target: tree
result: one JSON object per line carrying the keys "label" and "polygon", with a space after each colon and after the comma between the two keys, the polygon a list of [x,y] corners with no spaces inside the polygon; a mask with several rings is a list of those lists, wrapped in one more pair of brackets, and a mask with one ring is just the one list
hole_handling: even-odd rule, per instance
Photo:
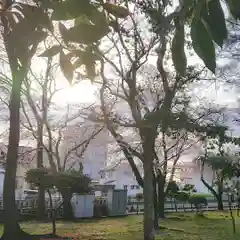
{"label": "tree", "polygon": [[[99,52],[95,45],[90,45],[99,41],[110,32],[110,25],[121,37],[123,28],[119,29],[119,25],[115,18],[125,18],[129,16],[129,11],[128,6],[122,7],[107,3],[101,3],[104,10],[100,12],[96,5],[92,5],[88,2],[76,8],[69,8],[68,14],[63,10],[69,7],[71,1],[67,1],[59,3],[53,12],[53,19],[58,20],[74,19],[81,14],[85,14],[92,24],[88,24],[77,21],[74,27],[66,28],[63,24],[59,24],[63,39],[65,43],[71,42],[84,44],[82,46],[83,50],[79,47],[71,49],[74,54],[66,55],[61,45],[53,47],[43,54],[42,56],[54,55],[60,52],[60,62],[63,72],[67,79],[71,82],[73,78],[73,72],[76,66],[84,65],[88,77],[92,79],[96,76],[95,67],[96,63],[99,59]],[[203,17],[206,23],[210,19],[217,19],[208,14],[211,11],[199,11],[208,9],[210,5],[203,4],[199,1],[186,1],[179,3],[179,7],[173,12],[168,15],[166,9],[171,5],[172,1],[162,1],[156,2],[148,1],[146,5],[144,1],[139,4],[144,12],[148,14],[152,20],[152,24],[156,34],[155,42],[160,39],[161,41],[158,51],[158,67],[161,77],[167,77],[163,67],[163,51],[166,47],[166,33],[176,29],[173,41],[172,54],[175,67],[180,76],[184,75],[186,68],[186,56],[184,52],[184,24],[188,18],[192,19],[191,30],[191,34],[194,49],[203,60],[210,70],[215,71],[215,52],[214,45],[202,21]],[[141,128],[141,137],[144,138],[143,147],[143,155],[145,159],[150,159],[149,163],[145,163],[145,169],[148,169],[148,174],[144,174],[148,183],[152,182],[153,172],[151,175],[153,158],[152,149],[154,146],[156,128],[151,128],[152,132],[146,126]],[[165,78],[164,83],[164,91],[167,97],[164,100],[163,108],[153,115],[164,115],[165,121],[168,117],[171,104],[176,92],[175,87],[171,88]],[[151,194],[144,194],[147,199],[145,211],[145,239],[153,238],[152,234],[151,223],[152,207],[150,203],[153,197]],[[129,97],[133,100],[136,96],[136,86],[129,85],[132,91]],[[138,54],[136,61],[130,61],[135,71],[140,59]],[[73,57],[81,58],[81,60],[72,65],[71,61]],[[135,50],[143,45],[141,40],[136,41]],[[238,13],[230,6],[234,16],[238,19]],[[111,21],[106,21],[105,11],[110,17]],[[217,5],[218,12],[222,15],[221,6]],[[151,192],[153,187],[143,187]],[[225,38],[226,33],[221,35],[220,40]],[[220,38],[213,38],[218,44]],[[136,111],[136,106],[132,105],[132,110]],[[100,58],[105,60],[104,55],[100,54]],[[218,4],[218,1],[211,1],[211,3]],[[74,9],[85,9],[79,12]],[[139,37],[132,34],[135,40]],[[207,49],[205,44],[202,43],[208,41]],[[98,14],[91,14],[94,10]],[[201,36],[203,36],[203,40],[199,41]],[[65,50],[70,50],[66,45]],[[146,56],[146,51],[141,53]],[[211,31],[216,30],[212,26]],[[80,33],[84,28],[84,34]],[[210,23],[206,25],[210,28]],[[125,34],[130,33],[125,30]],[[80,54],[76,54],[78,49]],[[160,28],[157,27],[161,22]],[[147,120],[150,119],[148,114]],[[203,14],[207,12],[207,16]],[[82,76],[81,72],[78,76]],[[130,53],[128,56],[132,57]],[[136,34],[140,35],[135,31]]]}
{"label": "tree", "polygon": [[167,187],[165,195],[168,197],[169,197],[174,200],[175,211],[177,212],[177,210],[176,197],[179,191],[179,187],[175,181],[172,181],[168,183],[168,187]]}
{"label": "tree", "polygon": [[[19,141],[19,124],[20,118],[19,114],[21,85],[27,75],[27,71],[32,58],[36,51],[38,45],[47,35],[44,29],[48,29],[52,34],[53,30],[53,26],[47,14],[51,8],[52,19],[59,20],[73,19],[88,12],[88,15],[96,17],[96,14],[92,14],[92,10],[96,10],[99,12],[96,7],[87,1],[82,1],[79,7],[76,7],[76,3],[80,3],[79,1],[73,3],[73,1],[58,2],[54,5],[52,1],[34,1],[32,5],[25,4],[20,2],[15,3],[11,0],[6,0],[1,3],[2,12],[1,19],[3,27],[3,40],[6,50],[10,69],[12,77],[12,86],[10,102],[10,128],[6,166],[6,171],[4,185],[4,214],[5,218],[3,239],[16,239],[21,237],[21,232],[18,223],[14,192],[17,161],[17,153]],[[80,40],[86,44],[92,44],[102,38],[108,31],[108,27],[98,19],[97,23],[101,23],[97,27],[92,25],[84,25],[85,37]],[[61,51],[61,67],[66,77],[71,81],[72,75],[70,71],[72,67],[63,51]],[[77,27],[70,29],[71,34],[65,35],[63,40],[76,42],[75,33],[81,31],[80,24],[77,24]],[[109,11],[114,13],[111,3],[103,5]],[[87,73],[91,73],[92,68],[87,63],[88,69]],[[62,31],[66,30],[63,24],[59,24]],[[88,29],[91,36],[87,35],[86,29]],[[39,8],[40,4],[43,8]]]}
{"label": "tree", "polygon": [[[41,184],[45,185],[46,188],[50,188],[55,187],[57,188],[59,192],[61,192],[64,199],[63,200],[63,210],[68,212],[64,214],[66,215],[70,215],[71,218],[68,217],[68,220],[72,220],[73,216],[72,208],[71,204],[71,200],[73,193],[83,194],[90,193],[91,191],[91,180],[88,176],[83,174],[82,169],[78,171],[74,170],[72,170],[68,172],[59,172],[57,173],[47,169],[32,169],[27,172],[27,173],[26,177],[27,181],[34,184],[38,186]],[[40,173],[41,174],[36,174],[36,173]]]}
{"label": "tree", "polygon": [[184,203],[186,203],[187,202],[189,198],[189,194],[188,193],[183,191],[179,191],[176,196],[176,199],[181,202],[183,203],[183,208],[185,212],[185,208]]}
{"label": "tree", "polygon": [[185,191],[189,193],[189,194],[192,193],[197,192],[195,186],[192,184],[185,184],[182,190],[183,191]]}
{"label": "tree", "polygon": [[[206,187],[210,190],[215,197],[218,203],[218,209],[223,211],[223,205],[222,198],[224,187],[224,180],[230,179],[234,176],[233,161],[234,161],[233,156],[229,155],[224,148],[224,144],[229,141],[231,141],[226,134],[227,128],[224,126],[214,126],[211,130],[207,132],[207,136],[208,137],[204,138],[205,144],[205,155],[199,159],[202,163],[201,174],[201,180]],[[215,177],[215,185],[217,186],[217,190],[214,189],[214,185],[211,186],[208,182],[204,180],[204,168],[205,164],[211,167],[212,170]],[[209,150],[216,152],[209,153]],[[209,141],[209,137],[212,138]]]}
{"label": "tree", "polygon": [[198,194],[192,194],[191,196],[190,194],[189,200],[188,200],[191,205],[195,205],[196,210],[196,214],[204,215],[203,214],[203,209],[202,209],[205,205],[206,207],[208,203],[206,197],[202,195]]}
{"label": "tree", "polygon": [[[186,67],[186,55],[184,49],[184,27],[190,27],[190,35],[192,42],[192,48],[208,69],[214,73],[216,69],[216,63],[215,44],[221,47],[228,36],[226,22],[229,18],[226,13],[227,11],[222,9],[221,0],[203,1],[199,0],[193,1],[179,1],[175,2],[176,8],[168,15],[163,11],[165,7],[172,4],[172,1],[155,1],[140,1],[139,5],[142,9],[150,18],[155,28],[155,31],[161,35],[163,25],[168,25],[168,26],[176,29],[172,44],[173,60],[175,68],[180,74],[184,74]],[[239,7],[239,2],[235,0],[230,1],[226,0],[224,2],[225,6],[229,9],[230,17],[236,21],[240,19]],[[209,44],[202,44],[207,42]]]}
{"label": "tree", "polygon": [[[2,2],[2,7],[3,13],[1,16],[1,21],[3,25],[3,40],[7,55],[12,81],[12,86],[9,106],[10,112],[10,125],[7,157],[6,162],[6,167],[4,183],[4,228],[3,239],[19,239],[23,234],[18,224],[17,210],[15,200],[15,183],[17,163],[18,153],[20,121],[19,108],[20,110],[20,100],[21,86],[27,74],[29,65],[39,43],[44,39],[46,35],[43,29],[52,27],[48,24],[46,24],[46,17],[41,9],[37,7],[25,4],[12,2],[11,0]],[[35,19],[27,23],[26,22],[26,18]],[[13,11],[14,9],[21,15],[17,14]],[[16,22],[15,17],[19,20]],[[24,17],[21,14],[23,13]]]}
{"label": "tree", "polygon": [[[43,152],[47,158],[48,161],[43,161],[42,166],[45,167],[50,168],[53,173],[58,174],[57,176],[68,176],[69,172],[74,173],[73,171],[78,170],[82,170],[82,165],[81,160],[90,143],[103,129],[105,125],[98,125],[89,134],[89,129],[84,127],[84,123],[78,124],[82,130],[77,137],[77,139],[72,136],[72,141],[65,144],[68,144],[67,148],[63,146],[66,136],[63,136],[62,131],[67,128],[68,124],[71,120],[76,120],[82,115],[78,113],[74,116],[69,116],[68,110],[66,116],[64,116],[65,120],[56,124],[56,121],[52,121],[47,117],[49,112],[49,108],[45,109],[46,114],[44,119],[39,117],[36,104],[32,100],[33,96],[29,95],[28,94],[28,98],[32,101],[29,101],[30,108],[33,110],[34,116],[37,121],[37,123],[41,122],[45,127],[44,136],[47,141],[43,141],[41,147],[43,148]],[[63,198],[63,219],[66,220],[72,219],[73,215],[70,201],[72,196],[72,191],[69,192],[66,187],[60,187],[60,182],[56,186],[58,190],[61,194]],[[25,111],[27,106],[23,106],[24,111],[23,111],[27,121],[23,126],[32,134],[34,139],[38,139],[38,129],[39,123],[37,126],[33,124],[28,116],[29,112]],[[38,188],[41,184],[39,182]],[[65,178],[60,178],[63,180]]]}

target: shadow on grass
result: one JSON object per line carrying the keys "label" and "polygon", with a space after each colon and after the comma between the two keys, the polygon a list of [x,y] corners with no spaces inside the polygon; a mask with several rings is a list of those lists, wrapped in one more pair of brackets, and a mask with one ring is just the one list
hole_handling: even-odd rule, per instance
{"label": "shadow on grass", "polygon": [[[47,240],[47,239],[56,240],[74,240],[73,238],[69,237],[63,237],[56,235],[50,234],[36,235],[32,235],[25,233],[21,233],[23,234],[18,235],[18,238],[14,240],[42,240],[46,239]],[[5,239],[4,236],[0,238],[2,240],[8,240],[10,239]]]}

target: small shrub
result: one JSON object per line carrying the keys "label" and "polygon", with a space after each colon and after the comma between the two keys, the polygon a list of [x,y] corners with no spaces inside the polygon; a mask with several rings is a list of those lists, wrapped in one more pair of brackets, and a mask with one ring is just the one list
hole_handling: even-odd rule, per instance
{"label": "small shrub", "polygon": [[144,199],[143,193],[137,193],[135,197],[136,200],[140,202],[141,201]]}
{"label": "small shrub", "polygon": [[94,206],[94,217],[97,217],[108,216],[108,208],[107,203],[101,203],[103,204],[97,203],[95,203]]}
{"label": "small shrub", "polygon": [[183,191],[179,191],[176,196],[176,200],[180,201],[181,202],[187,202],[189,198],[189,194],[188,193]]}
{"label": "small shrub", "polygon": [[202,207],[203,209],[203,207],[208,205],[208,203],[206,197],[201,194],[194,194],[190,196],[188,200],[189,203],[195,206],[197,213],[201,214],[202,215],[203,213]]}

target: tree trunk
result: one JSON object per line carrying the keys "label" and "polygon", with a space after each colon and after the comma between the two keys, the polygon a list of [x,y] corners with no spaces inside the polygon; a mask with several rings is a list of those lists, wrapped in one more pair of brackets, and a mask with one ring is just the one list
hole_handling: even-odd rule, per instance
{"label": "tree trunk", "polygon": [[70,194],[66,191],[62,191],[61,193],[63,198],[63,220],[70,221],[68,220],[73,220],[73,211],[72,207],[71,202],[72,195]]}
{"label": "tree trunk", "polygon": [[218,205],[218,210],[222,211],[224,210],[222,198],[223,192],[223,178],[220,179],[220,184],[218,184],[218,195],[217,199]]}
{"label": "tree trunk", "polygon": [[154,223],[154,193],[153,182],[154,178],[153,173],[154,148],[155,138],[153,132],[148,129],[144,129],[144,132],[142,132],[141,137],[143,141],[144,163],[143,162],[144,174],[144,186],[143,190],[144,198],[144,240],[154,240],[155,238]]}
{"label": "tree trunk", "polygon": [[9,136],[7,157],[6,162],[4,182],[3,196],[4,212],[4,232],[2,238],[6,240],[18,239],[22,236],[23,232],[20,228],[18,223],[19,217],[17,206],[15,200],[15,184],[17,167],[18,157],[19,138],[20,132],[20,97],[21,81],[23,78],[21,70],[13,74],[12,87],[9,110],[10,108],[10,121]]}
{"label": "tree trunk", "polygon": [[176,198],[174,196],[173,200],[174,198],[174,202],[175,212],[178,212],[178,206],[177,208]]}
{"label": "tree trunk", "polygon": [[53,235],[56,235],[56,218],[55,209],[53,209],[53,205],[51,193],[49,189],[47,191],[49,196],[50,206],[50,211],[52,223],[52,229]]}
{"label": "tree trunk", "polygon": [[45,218],[45,186],[44,186],[40,184],[39,189],[38,187],[38,192],[37,207],[37,219],[40,220],[44,220]]}
{"label": "tree trunk", "polygon": [[222,196],[220,193],[217,198],[218,210],[223,211],[224,209],[223,205]]}
{"label": "tree trunk", "polygon": [[164,179],[162,175],[160,174],[159,173],[157,178],[158,180],[158,185],[157,183],[158,187],[158,213],[159,217],[164,218],[165,199],[164,184],[165,186],[164,181]]}
{"label": "tree trunk", "polygon": [[[37,208],[37,219],[39,220],[43,220],[45,217],[45,185],[44,187],[41,183],[38,189],[38,193]],[[37,151],[37,166],[38,168],[42,168],[43,166],[43,129],[43,125],[41,122],[38,124],[38,128]]]}
{"label": "tree trunk", "polygon": [[154,226],[154,211],[153,192],[154,194],[153,187],[153,183],[152,185],[153,180],[152,167],[152,163],[149,161],[145,161],[144,164],[144,186],[143,190],[144,196],[144,240],[153,240],[155,239]]}
{"label": "tree trunk", "polygon": [[153,184],[153,188],[154,194],[153,192],[154,196],[153,194],[154,204],[154,226],[155,230],[159,229],[158,214],[158,202],[157,187],[156,180],[154,177]]}
{"label": "tree trunk", "polygon": [[216,198],[218,205],[218,210],[222,210],[220,211],[224,210],[223,206],[222,197],[223,192],[222,190],[222,186],[218,185],[218,192],[215,191],[213,187],[208,184],[203,178],[202,176],[201,179],[201,180],[203,183],[214,196]]}

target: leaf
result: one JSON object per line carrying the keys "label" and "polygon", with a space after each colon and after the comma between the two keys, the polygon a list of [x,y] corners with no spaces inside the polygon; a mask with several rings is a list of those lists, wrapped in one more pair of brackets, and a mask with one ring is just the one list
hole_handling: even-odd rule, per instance
{"label": "leaf", "polygon": [[74,22],[74,26],[76,26],[83,23],[89,23],[89,19],[86,15],[82,15],[80,16],[76,18],[75,18]]}
{"label": "leaf", "polygon": [[72,64],[71,62],[71,58],[68,57],[70,56],[65,55],[63,51],[61,51],[60,54],[60,67],[62,71],[63,74],[70,84],[72,83],[73,77],[73,73],[74,69]]}
{"label": "leaf", "polygon": [[29,46],[34,45],[34,44],[42,42],[48,35],[45,31],[41,30],[37,30],[33,32],[32,32],[30,36],[28,36],[27,40],[26,38],[26,42],[27,42]]}
{"label": "leaf", "polygon": [[107,20],[105,12],[104,10],[100,10],[96,8],[94,8],[91,13],[92,14],[88,14],[89,19],[93,22],[94,25],[97,25],[108,26],[108,18]]}
{"label": "leaf", "polygon": [[59,53],[62,49],[63,48],[59,45],[55,45],[50,48],[46,50],[41,54],[40,53],[39,57],[52,57]]}
{"label": "leaf", "polygon": [[52,21],[50,21],[50,20],[47,13],[45,13],[41,7],[34,6],[27,4],[22,3],[18,3],[15,5],[15,9],[17,9],[24,17],[25,18],[29,20],[30,18],[31,20],[31,22],[35,22],[47,29],[52,30],[53,28]]}
{"label": "leaf", "polygon": [[71,20],[77,18],[78,16],[87,14],[91,13],[93,7],[88,0],[66,0],[68,1],[63,1],[56,4],[55,5],[52,15],[52,20],[58,20],[56,21],[63,20]]}
{"label": "leaf", "polygon": [[240,1],[238,0],[226,0],[226,2],[230,11],[232,15],[236,20],[240,20]]}
{"label": "leaf", "polygon": [[82,23],[69,29],[67,33],[67,41],[72,42],[87,44],[88,45],[98,41],[109,33],[110,29],[110,28],[105,26],[91,25],[86,23]]}
{"label": "leaf", "polygon": [[78,58],[74,63],[74,67],[75,69],[80,67],[83,65],[85,66],[86,74],[87,77],[91,80],[92,80],[96,77],[96,73],[95,69],[96,61],[100,60],[100,57],[96,54],[94,52],[92,48],[90,47],[83,51],[80,50],[74,51],[74,54],[79,57]]}
{"label": "leaf", "polygon": [[210,0],[212,1],[208,1],[208,3],[204,5],[204,9],[203,10],[205,14],[204,13],[203,18],[206,22],[208,26],[212,36],[213,40],[221,47],[223,46],[223,43],[225,39],[226,39],[228,35],[225,19],[223,10],[219,1],[220,0]]}
{"label": "leaf", "polygon": [[59,23],[59,31],[63,40],[65,41],[63,42],[67,42],[67,38],[68,30],[65,26],[65,25],[60,22]]}
{"label": "leaf", "polygon": [[199,19],[194,18],[191,25],[191,33],[192,45],[195,51],[200,58],[201,58],[208,69],[215,73],[216,65],[216,61],[215,48],[213,42],[209,33],[202,21]]}
{"label": "leaf", "polygon": [[109,3],[105,3],[104,2],[103,7],[107,12],[111,14],[117,18],[124,18],[128,17],[130,13],[129,13],[128,9],[127,9],[124,7],[117,5]]}
{"label": "leaf", "polygon": [[175,69],[176,69],[177,73],[178,73],[183,76],[185,73],[186,69],[187,61],[184,48],[184,42],[185,44],[184,37],[185,39],[184,32],[184,26],[179,26],[181,27],[176,28],[175,34],[173,38],[172,45],[172,50],[171,48],[172,53],[172,57]]}

